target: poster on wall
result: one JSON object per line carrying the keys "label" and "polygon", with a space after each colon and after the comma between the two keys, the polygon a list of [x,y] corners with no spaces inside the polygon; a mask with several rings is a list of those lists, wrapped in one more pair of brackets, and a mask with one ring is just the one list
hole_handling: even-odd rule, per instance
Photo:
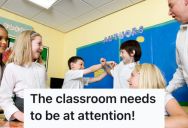
{"label": "poster on wall", "polygon": [[10,37],[15,39],[15,37],[21,33],[23,31],[28,30],[32,30],[33,29],[32,26],[31,26],[17,22],[9,19],[3,18],[5,17],[0,17],[0,24],[1,24],[7,29],[9,36]]}
{"label": "poster on wall", "polygon": [[43,46],[43,50],[41,54],[42,61],[46,68],[47,71],[48,68],[48,59],[49,51],[49,47]]}

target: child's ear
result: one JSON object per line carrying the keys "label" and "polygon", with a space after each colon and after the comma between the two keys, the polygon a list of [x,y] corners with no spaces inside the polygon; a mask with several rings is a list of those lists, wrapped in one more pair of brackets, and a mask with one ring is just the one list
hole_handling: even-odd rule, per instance
{"label": "child's ear", "polygon": [[135,49],[134,51],[133,49],[130,55],[132,57],[134,57],[135,53]]}
{"label": "child's ear", "polygon": [[70,64],[71,70],[74,66],[74,63],[71,62]]}

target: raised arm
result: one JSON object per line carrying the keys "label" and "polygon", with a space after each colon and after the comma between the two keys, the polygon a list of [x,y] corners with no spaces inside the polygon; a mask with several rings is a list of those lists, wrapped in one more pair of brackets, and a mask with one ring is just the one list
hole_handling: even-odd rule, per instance
{"label": "raised arm", "polygon": [[87,74],[94,72],[102,68],[102,65],[100,64],[96,64],[98,65],[94,65],[90,67],[83,70],[83,73],[84,75]]}
{"label": "raised arm", "polygon": [[98,76],[93,78],[89,78],[89,83],[91,83],[99,81],[103,79],[107,74],[105,71],[104,73]]}
{"label": "raised arm", "polygon": [[100,61],[104,70],[110,75],[112,75],[111,72],[111,70],[115,67],[116,63],[113,61],[109,61],[107,62],[105,58],[101,58]]}
{"label": "raised arm", "polygon": [[185,84],[185,80],[184,79],[182,65],[180,61],[179,55],[177,49],[176,51],[176,62],[178,66],[175,73],[174,74],[172,79],[169,83],[169,84],[166,88],[166,90],[170,93],[177,89],[181,87]]}

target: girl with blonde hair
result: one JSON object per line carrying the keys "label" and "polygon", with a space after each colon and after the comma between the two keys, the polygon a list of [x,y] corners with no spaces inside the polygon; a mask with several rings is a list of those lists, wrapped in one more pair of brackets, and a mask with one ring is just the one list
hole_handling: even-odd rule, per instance
{"label": "girl with blonde hair", "polygon": [[[147,88],[145,89],[150,88],[165,88],[166,83],[163,76],[162,75],[160,71],[155,65],[149,64],[139,64],[135,66],[134,70],[131,75],[132,76],[138,75],[140,76],[137,85],[136,83],[136,87],[135,85],[132,85],[129,87],[134,88]],[[132,77],[130,78],[134,78],[136,77]],[[129,84],[130,85],[130,81]]]}
{"label": "girl with blonde hair", "polygon": [[7,120],[12,120],[16,119],[20,121],[24,122],[24,118],[23,114],[24,110],[24,102],[23,104],[24,96],[24,89],[35,88],[44,88],[46,85],[46,71],[44,65],[37,63],[37,61],[39,58],[43,48],[42,43],[42,36],[34,31],[30,30],[26,30],[21,33],[16,39],[16,40],[9,62],[6,67],[4,73],[0,89],[0,104],[4,111],[5,116]]}
{"label": "girl with blonde hair", "polygon": [[[148,89],[146,88],[155,89],[164,89],[166,84],[166,83],[162,74],[159,69],[155,65],[151,64],[139,64],[135,66],[135,68],[131,74],[131,76],[128,81],[129,83],[130,88],[141,88]],[[188,116],[180,106],[173,96],[171,94],[167,93],[166,92],[165,101],[165,128],[188,128]]]}

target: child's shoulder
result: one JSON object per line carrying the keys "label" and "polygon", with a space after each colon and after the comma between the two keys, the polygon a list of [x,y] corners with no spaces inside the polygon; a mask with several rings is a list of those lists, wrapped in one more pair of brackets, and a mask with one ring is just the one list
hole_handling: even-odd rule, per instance
{"label": "child's shoulder", "polygon": [[66,75],[70,75],[75,74],[73,75],[78,74],[83,74],[83,70],[68,70],[66,73]]}
{"label": "child's shoulder", "polygon": [[79,72],[83,72],[85,70],[68,70],[67,73],[74,73]]}
{"label": "child's shoulder", "polygon": [[12,62],[7,64],[6,63],[6,68],[9,68],[17,66],[17,65]]}
{"label": "child's shoulder", "polygon": [[34,62],[33,61],[32,66],[40,68],[45,68],[45,65],[44,64],[36,63],[38,62]]}

